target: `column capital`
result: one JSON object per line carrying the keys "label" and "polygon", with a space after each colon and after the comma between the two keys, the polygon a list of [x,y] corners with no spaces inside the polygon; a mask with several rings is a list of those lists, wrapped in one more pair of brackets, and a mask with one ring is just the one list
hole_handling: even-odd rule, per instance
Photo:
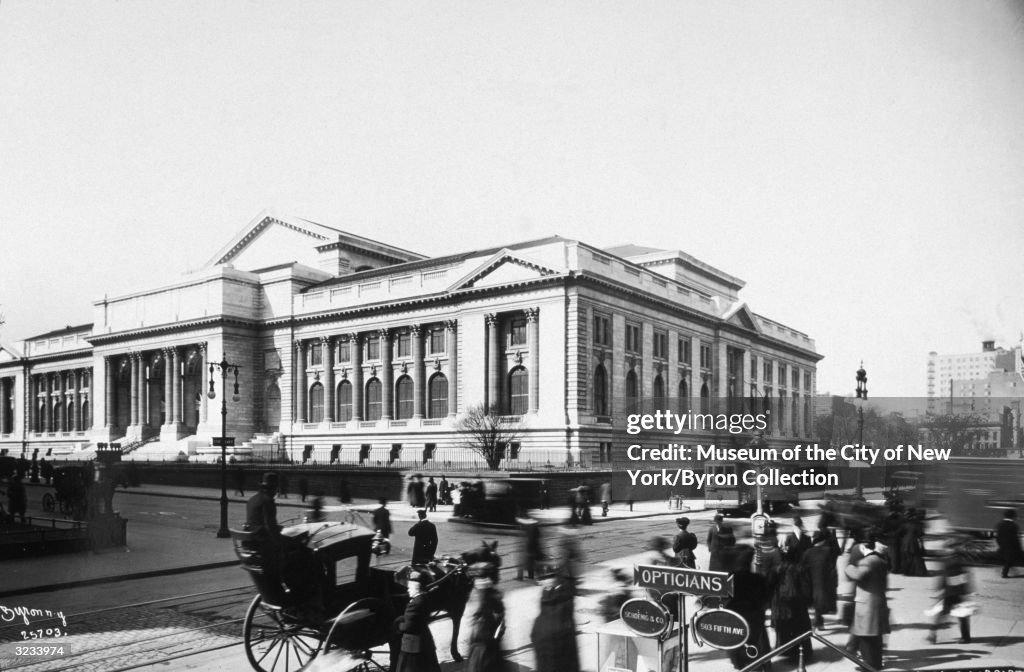
{"label": "column capital", "polygon": [[201,355],[205,358],[207,349],[207,342],[199,342],[197,345]]}
{"label": "column capital", "polygon": [[351,332],[347,334],[347,335],[351,342],[358,343],[360,339],[360,332]]}
{"label": "column capital", "polygon": [[319,338],[320,343],[324,345],[325,347],[329,348],[333,340],[333,337],[329,335],[324,335]]}
{"label": "column capital", "polygon": [[391,334],[391,330],[387,328],[382,328],[378,330],[379,337],[380,335],[381,340],[385,341],[389,340]]}
{"label": "column capital", "polygon": [[523,311],[526,317],[527,323],[536,323],[538,319],[539,313],[539,308],[528,308]]}
{"label": "column capital", "polygon": [[485,315],[485,319],[487,326],[492,327],[496,325],[497,321],[497,315],[494,313],[489,313]]}
{"label": "column capital", "polygon": [[444,322],[444,328],[448,331],[453,332],[457,331],[458,325],[458,319],[451,319]]}
{"label": "column capital", "polygon": [[409,326],[410,333],[414,337],[418,337],[423,330],[422,325],[418,324],[413,324]]}
{"label": "column capital", "polygon": [[305,346],[305,341],[302,339],[297,339],[294,341],[294,345],[297,350],[303,350]]}

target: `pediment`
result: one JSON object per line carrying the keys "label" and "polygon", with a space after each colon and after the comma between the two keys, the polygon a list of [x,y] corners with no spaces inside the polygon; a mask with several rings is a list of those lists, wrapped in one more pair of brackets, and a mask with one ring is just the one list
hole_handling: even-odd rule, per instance
{"label": "pediment", "polygon": [[10,346],[0,343],[0,364],[15,362],[21,358],[21,354],[17,350]]}
{"label": "pediment", "polygon": [[724,321],[729,324],[753,331],[760,332],[755,316],[745,303],[737,303],[729,309],[723,317]]}
{"label": "pediment", "polygon": [[503,249],[494,255],[452,284],[448,289],[452,291],[469,288],[478,288],[488,286],[512,285],[530,281],[557,274],[555,270],[525,258],[507,249]]}
{"label": "pediment", "polygon": [[317,266],[319,255],[316,246],[338,238],[339,231],[306,220],[280,217],[264,212],[252,220],[207,262],[204,267],[211,267],[223,264],[230,264],[243,270],[253,270],[290,262],[296,262],[313,267]]}

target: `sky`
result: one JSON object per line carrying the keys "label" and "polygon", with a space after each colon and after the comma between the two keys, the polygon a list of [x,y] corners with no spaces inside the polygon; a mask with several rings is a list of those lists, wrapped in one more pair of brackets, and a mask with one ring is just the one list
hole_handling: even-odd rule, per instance
{"label": "sky", "polygon": [[199,266],[263,209],[316,221],[432,256],[555,234],[603,247],[629,243],[684,251],[747,282],[740,295],[754,311],[811,335],[824,358],[818,366],[818,392],[850,394],[862,359],[873,395],[923,396],[927,352],[975,352],[984,338],[1016,346],[1024,321],[1024,2],[964,0],[790,2],[618,1],[254,2],[0,0],[0,313],[0,341],[11,343],[55,328],[92,321],[92,301],[157,286]]}

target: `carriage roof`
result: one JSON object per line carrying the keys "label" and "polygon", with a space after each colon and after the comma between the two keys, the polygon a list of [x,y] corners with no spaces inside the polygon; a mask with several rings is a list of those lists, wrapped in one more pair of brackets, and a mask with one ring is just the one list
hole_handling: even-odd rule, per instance
{"label": "carriage roof", "polygon": [[304,523],[284,528],[281,533],[288,536],[298,536],[306,534],[305,544],[310,549],[316,552],[325,552],[335,558],[340,558],[360,555],[369,553],[371,545],[375,532],[365,527],[347,523],[332,523],[318,522],[314,523]]}

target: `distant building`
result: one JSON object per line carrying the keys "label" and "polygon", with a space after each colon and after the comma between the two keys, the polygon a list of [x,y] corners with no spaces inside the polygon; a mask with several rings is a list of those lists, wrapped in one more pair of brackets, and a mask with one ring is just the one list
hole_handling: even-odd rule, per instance
{"label": "distant building", "polygon": [[[136,458],[214,460],[221,454],[210,442],[221,434],[221,403],[227,394],[227,433],[236,439],[235,455],[308,456],[326,464],[332,454],[344,463],[443,466],[473,458],[460,444],[457,423],[468,407],[482,403],[521,427],[521,441],[507,447],[507,467],[612,463],[612,428],[638,398],[678,397],[697,410],[717,400],[751,398],[774,412],[770,437],[809,437],[817,355],[809,336],[753,312],[738,296],[744,282],[682,252],[627,246],[605,250],[557,236],[432,258],[306,220],[264,214],[251,221],[200,270],[167,287],[143,288],[95,302],[93,324],[64,327],[0,349],[0,449],[85,456],[100,442],[121,442]],[[223,356],[240,367],[236,403],[233,372],[224,388],[216,364]],[[707,443],[718,438],[713,430],[679,438]]]}

